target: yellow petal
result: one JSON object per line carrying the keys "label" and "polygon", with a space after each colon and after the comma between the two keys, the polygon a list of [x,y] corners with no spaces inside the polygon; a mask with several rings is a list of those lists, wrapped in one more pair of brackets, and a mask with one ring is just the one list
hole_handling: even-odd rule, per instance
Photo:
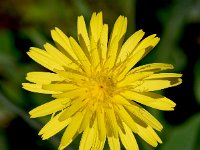
{"label": "yellow petal", "polygon": [[79,150],[90,150],[92,146],[95,135],[95,131],[93,127],[89,127],[89,125],[84,131],[82,135],[81,142],[80,140]]}
{"label": "yellow petal", "polygon": [[112,136],[116,137],[117,139],[118,137],[118,127],[115,115],[115,113],[112,107],[105,110],[105,116],[107,117],[107,121],[112,132]]}
{"label": "yellow petal", "polygon": [[58,44],[64,49],[68,56],[70,56],[74,59],[71,60],[77,60],[77,58],[74,52],[73,51],[69,41],[69,39],[60,29],[56,27],[54,31],[53,29],[51,32],[52,37],[56,44]]}
{"label": "yellow petal", "polygon": [[172,66],[174,65],[162,63],[150,63],[152,64],[148,64],[137,67],[131,70],[129,73],[130,74],[137,72],[156,72],[166,70],[175,68]]}
{"label": "yellow petal", "polygon": [[152,127],[157,130],[160,131],[164,128],[163,127],[159,121],[147,111],[143,108],[137,104],[133,102],[130,103],[133,105],[124,105],[124,106],[128,111],[132,113],[140,119],[144,121],[144,122]]}
{"label": "yellow petal", "polygon": [[140,51],[138,50],[143,49],[150,48],[151,49],[155,47],[159,41],[160,40],[158,37],[154,37],[157,35],[156,34],[152,34],[154,35],[151,35],[147,37],[143,40],[142,40],[138,46],[135,50],[135,52]]}
{"label": "yellow petal", "polygon": [[28,113],[31,115],[31,118],[41,117],[44,116],[54,113],[63,109],[68,106],[69,106],[70,99],[68,98],[63,98],[59,99],[56,99],[41,105],[35,108]]}
{"label": "yellow petal", "polygon": [[183,75],[182,74],[172,73],[160,73],[158,74],[153,74],[147,77],[142,81],[140,85],[136,86],[133,90],[139,92],[143,92],[159,90],[164,89],[170,87],[176,86],[182,83],[182,79],[179,78]]}
{"label": "yellow petal", "polygon": [[62,84],[48,84],[42,85],[43,89],[53,91],[57,91],[60,92],[58,91],[62,92],[70,90],[73,90],[78,88],[78,86],[73,84],[64,84],[60,83]]}
{"label": "yellow petal", "polygon": [[27,72],[27,76],[26,79],[31,82],[41,84],[49,84],[54,81],[59,81],[57,82],[62,81],[65,79],[57,74],[48,72],[29,72],[28,74]]}
{"label": "yellow petal", "polygon": [[120,128],[119,132],[120,138],[122,142],[122,143],[124,146],[126,150],[139,150],[138,145],[134,136],[131,129],[124,123],[123,124],[125,132],[125,134]]}
{"label": "yellow petal", "polygon": [[141,84],[135,87],[133,90],[137,92],[143,92],[154,91],[163,89],[171,87],[176,86],[182,83],[182,79],[178,78],[167,78],[169,79],[148,80],[143,80]]}
{"label": "yellow petal", "polygon": [[[52,97],[57,98],[69,98],[73,99],[81,96],[80,95],[84,96],[83,95],[85,94],[85,90],[80,88],[77,89],[71,90],[61,93],[57,93],[52,95]],[[53,92],[55,93],[55,91],[50,91]]]}
{"label": "yellow petal", "polygon": [[141,30],[140,30],[136,32],[130,37],[128,39],[123,45],[119,54],[117,62],[123,62],[127,57],[131,55],[131,54],[134,50],[137,45],[144,35],[144,32]]}
{"label": "yellow petal", "polygon": [[116,61],[118,46],[119,48],[117,36],[115,36],[114,40],[111,42],[108,48],[107,60],[106,60],[105,64],[105,68],[111,69],[115,64],[115,60]]}
{"label": "yellow petal", "polygon": [[155,93],[145,92],[141,93],[130,91],[126,91],[122,93],[121,94],[126,98],[132,100],[145,105],[156,109],[170,111],[170,110],[174,110],[174,108],[176,104],[172,101],[169,99],[165,97]]}
{"label": "yellow petal", "polygon": [[143,59],[144,54],[145,56],[147,52],[146,49],[142,49],[133,55],[131,55],[129,59],[123,63],[121,69],[122,67],[122,70],[119,75],[118,74],[117,80],[122,80],[132,67],[140,60],[141,60],[142,57]]}
{"label": "yellow petal", "polygon": [[119,16],[114,25],[111,35],[110,40],[110,44],[115,38],[116,36],[119,43],[120,41],[122,44],[124,36],[126,32],[127,26],[127,18],[123,16]]}
{"label": "yellow petal", "polygon": [[163,127],[162,126],[158,120],[154,117],[147,111],[139,105],[132,101],[129,101],[123,97],[119,95],[117,95],[113,97],[113,100],[115,103],[123,105],[128,111],[132,113],[147,124],[154,128],[155,129],[159,131],[161,131]]}
{"label": "yellow petal", "polygon": [[139,61],[147,54],[152,50],[159,41],[159,38],[157,37],[154,36],[156,35],[152,35],[150,36],[149,36],[143,40],[141,42],[129,57],[122,65],[123,70],[119,76],[118,79],[122,79],[135,64]]}
{"label": "yellow petal", "polygon": [[138,135],[143,139],[149,144],[153,146],[154,147],[156,147],[158,145],[158,141],[160,143],[162,143],[161,139],[159,137],[153,129],[149,126],[145,127],[138,125],[137,124],[138,131]]}
{"label": "yellow petal", "polygon": [[128,113],[124,108],[123,106],[119,105],[118,104],[118,108],[115,109],[119,116],[121,120],[125,122],[129,128],[131,128],[132,131],[137,132],[137,128],[135,122],[134,121]]}
{"label": "yellow petal", "polygon": [[90,50],[91,56],[91,64],[93,68],[96,68],[99,64],[100,66],[100,61],[99,50],[97,48],[97,44],[94,40],[94,38],[95,37],[91,36],[91,41],[90,39],[91,45],[90,43],[91,47],[91,52]]}
{"label": "yellow petal", "polygon": [[71,37],[69,39],[73,50],[76,55],[77,56],[79,60],[82,65],[83,68],[86,73],[90,74],[90,67],[91,65],[89,59],[90,57],[88,52],[87,51],[83,51],[76,41]]}
{"label": "yellow petal", "polygon": [[108,142],[110,149],[111,150],[120,150],[120,145],[119,138],[115,138],[114,136],[109,137],[108,135]]}
{"label": "yellow petal", "polygon": [[86,78],[85,74],[82,73],[77,70],[76,70],[65,68],[65,72],[64,70],[58,70],[54,69],[54,73],[55,72],[60,75],[60,76],[65,78],[65,80],[70,82],[71,81],[76,81],[77,83],[84,80],[87,80],[87,76]]}
{"label": "yellow petal", "polygon": [[59,149],[64,149],[66,147],[73,141],[78,130],[82,121],[83,115],[81,112],[77,112],[73,117],[72,120],[65,131],[62,137],[59,147]]}
{"label": "yellow petal", "polygon": [[79,133],[82,133],[85,129],[86,131],[86,129],[89,125],[90,129],[92,126],[90,124],[91,118],[93,114],[89,109],[86,109],[85,112],[82,122],[79,129]]}
{"label": "yellow petal", "polygon": [[116,21],[111,34],[110,41],[109,39],[108,52],[107,59],[108,59],[105,65],[105,67],[111,68],[115,65],[116,59],[119,53],[119,48],[120,50],[123,40],[123,39],[125,35],[127,27],[127,18],[122,16],[120,16]]}
{"label": "yellow petal", "polygon": [[70,106],[63,111],[59,118],[60,121],[63,121],[69,118],[73,115],[79,111],[79,109],[85,105],[87,101],[85,99],[84,102],[82,98],[80,98],[72,101],[74,102],[70,104],[72,105]]}
{"label": "yellow petal", "polygon": [[74,63],[71,61],[73,60],[71,60],[57,49],[55,47],[48,43],[47,42],[44,46],[44,47],[49,55],[54,59],[54,61],[58,63],[62,66],[64,66],[75,69],[79,67]]}
{"label": "yellow petal", "polygon": [[103,21],[102,12],[101,12],[97,14],[95,13],[93,13],[91,18],[90,25],[90,37],[93,37],[95,42],[97,43],[100,37],[100,35],[103,25]]}
{"label": "yellow petal", "polygon": [[154,74],[146,78],[147,79],[160,79],[173,78],[178,78],[182,77],[182,74],[174,73],[157,73],[159,74]]}
{"label": "yellow petal", "polygon": [[30,57],[35,61],[46,68],[52,71],[55,69],[62,70],[64,69],[60,63],[55,61],[54,60],[47,52],[38,48],[36,48],[32,47],[31,49],[30,47],[30,51],[26,53],[30,56],[28,57]]}
{"label": "yellow petal", "polygon": [[92,149],[95,150],[103,150],[104,148],[105,140],[106,142],[106,137],[102,140],[99,139],[97,135],[95,139],[95,140],[92,146]]}
{"label": "yellow petal", "polygon": [[87,55],[89,55],[90,49],[90,42],[87,30],[85,23],[84,18],[83,16],[79,16],[77,22],[78,38],[80,45],[83,50],[86,54]]}
{"label": "yellow petal", "polygon": [[92,150],[103,150],[106,139],[106,134],[102,139],[98,138],[101,136],[99,135],[100,133],[98,129],[98,123],[95,119],[95,122],[93,126],[94,127],[95,135],[92,146]]}
{"label": "yellow petal", "polygon": [[117,87],[128,86],[126,85],[131,85],[136,81],[141,80],[151,75],[152,74],[154,73],[152,72],[140,72],[138,73],[134,73],[126,75],[125,78],[117,83]]}
{"label": "yellow petal", "polygon": [[112,99],[112,102],[117,104],[124,105],[131,105],[129,101],[120,95],[114,95]]}
{"label": "yellow petal", "polygon": [[42,84],[36,84],[26,83],[22,83],[23,88],[26,90],[33,92],[47,94],[57,94],[61,92],[50,91],[48,90],[44,90],[42,87]]}
{"label": "yellow petal", "polygon": [[56,134],[64,128],[71,122],[71,118],[68,119],[64,121],[60,122],[58,119],[61,113],[60,113],[54,117],[40,130],[39,135],[42,135],[42,139],[44,140],[49,138]]}
{"label": "yellow petal", "polygon": [[99,136],[99,139],[101,140],[105,139],[103,138],[106,137],[106,133],[105,118],[105,113],[103,108],[97,112],[97,124]]}
{"label": "yellow petal", "polygon": [[99,48],[100,46],[100,53],[101,51],[100,55],[101,53],[100,57],[102,60],[101,61],[102,63],[105,62],[105,61],[107,57],[107,50],[108,36],[108,25],[106,24],[104,24],[103,27],[100,37],[100,43],[99,41],[100,45]]}

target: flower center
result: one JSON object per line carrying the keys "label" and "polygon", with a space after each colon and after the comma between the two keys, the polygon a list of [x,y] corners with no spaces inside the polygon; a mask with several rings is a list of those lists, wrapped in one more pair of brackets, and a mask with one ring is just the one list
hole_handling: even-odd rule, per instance
{"label": "flower center", "polygon": [[115,84],[112,79],[113,78],[108,77],[104,77],[100,76],[102,77],[91,78],[88,82],[87,84],[88,89],[88,93],[91,100],[97,102],[104,102],[108,100],[109,100],[110,96],[111,98],[115,89]]}

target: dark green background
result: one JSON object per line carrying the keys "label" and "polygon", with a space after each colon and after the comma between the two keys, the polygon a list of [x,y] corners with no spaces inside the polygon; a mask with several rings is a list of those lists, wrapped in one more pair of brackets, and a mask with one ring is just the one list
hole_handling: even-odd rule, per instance
{"label": "dark green background", "polygon": [[[88,25],[92,12],[103,11],[104,18],[104,22],[108,23],[110,31],[115,21],[120,14],[128,17],[128,27],[127,38],[135,31],[142,28],[148,35],[156,33],[162,39],[156,47],[148,56],[137,65],[154,62],[170,63],[175,66],[174,72],[183,73],[183,83],[179,86],[161,91],[166,96],[173,100],[177,105],[174,112],[163,112],[150,109],[148,110],[157,117],[164,126],[163,131],[159,134],[164,142],[155,149],[160,150],[200,150],[200,53],[200,0],[42,0],[1,0],[0,3],[0,150],[56,150],[61,137],[61,133],[48,140],[44,141],[37,135],[39,130],[47,121],[48,117],[34,119],[30,119],[28,113],[31,109],[51,99],[50,96],[28,92],[21,88],[21,83],[25,81],[26,73],[30,71],[46,71],[45,69],[34,62],[28,57],[26,53],[31,46],[42,48],[43,44],[47,41],[51,43],[53,42],[50,36],[50,30],[57,26],[69,36],[76,37],[76,17],[83,14]],[[152,150],[153,148],[137,137],[140,150]],[[79,144],[80,136],[70,146],[68,149],[77,149]],[[109,149],[106,144],[105,149]]]}

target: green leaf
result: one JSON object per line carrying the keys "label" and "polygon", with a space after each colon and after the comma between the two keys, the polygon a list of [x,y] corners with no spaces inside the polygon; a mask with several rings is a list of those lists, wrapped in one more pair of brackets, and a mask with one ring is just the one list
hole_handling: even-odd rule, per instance
{"label": "green leaf", "polygon": [[0,129],[0,144],[1,150],[8,150],[7,142],[6,141],[6,137],[5,139],[6,135],[5,137],[5,131],[2,129]]}
{"label": "green leaf", "polygon": [[194,70],[194,95],[198,103],[200,104],[200,58],[196,63]]}
{"label": "green leaf", "polygon": [[199,138],[200,138],[199,130],[200,124],[200,113],[198,113],[198,114],[194,116],[187,121],[183,124],[174,128],[167,138],[167,141],[164,141],[163,145],[160,146],[160,150],[198,150],[196,149],[199,144],[198,141],[200,141],[200,139],[196,139]]}

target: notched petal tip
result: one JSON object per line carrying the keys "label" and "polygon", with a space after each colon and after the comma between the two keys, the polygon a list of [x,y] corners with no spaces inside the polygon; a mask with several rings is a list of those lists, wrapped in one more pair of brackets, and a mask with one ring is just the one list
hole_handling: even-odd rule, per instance
{"label": "notched petal tip", "polygon": [[30,57],[31,49],[30,50],[25,53]]}
{"label": "notched petal tip", "polygon": [[43,44],[43,47],[46,49],[48,49],[48,47],[52,46],[50,43],[46,42]]}
{"label": "notched petal tip", "polygon": [[26,83],[22,83],[22,87],[23,89]]}
{"label": "notched petal tip", "polygon": [[50,30],[51,34],[51,36],[54,31],[55,33],[55,28]]}
{"label": "notched petal tip", "polygon": [[33,110],[29,111],[30,118],[36,118],[38,117],[34,116],[34,110],[33,112],[34,108]]}
{"label": "notched petal tip", "polygon": [[60,28],[56,27],[55,28],[56,31],[61,31]]}
{"label": "notched petal tip", "polygon": [[184,81],[180,78],[178,78],[179,83],[178,81],[177,85],[178,85],[182,83]]}
{"label": "notched petal tip", "polygon": [[44,140],[49,139],[42,136],[42,138],[41,136],[42,140]]}

